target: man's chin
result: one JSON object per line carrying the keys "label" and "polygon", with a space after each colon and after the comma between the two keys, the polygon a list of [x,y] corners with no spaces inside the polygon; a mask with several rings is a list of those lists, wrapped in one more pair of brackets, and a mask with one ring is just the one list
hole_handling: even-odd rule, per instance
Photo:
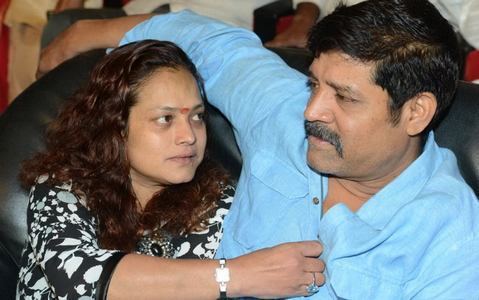
{"label": "man's chin", "polygon": [[325,150],[323,149],[318,149],[314,147],[309,146],[307,152],[307,162],[310,167],[314,170],[319,173],[330,174],[339,168],[342,163],[342,159],[335,150],[334,148],[329,149]]}
{"label": "man's chin", "polygon": [[337,171],[337,167],[334,167],[329,165],[313,162],[308,159],[308,166],[316,173],[321,175],[325,175],[329,176],[331,175],[335,175],[336,171]]}

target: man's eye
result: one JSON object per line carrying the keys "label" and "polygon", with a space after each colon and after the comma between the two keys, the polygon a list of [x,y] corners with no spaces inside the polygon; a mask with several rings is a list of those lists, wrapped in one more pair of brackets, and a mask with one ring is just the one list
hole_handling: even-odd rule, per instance
{"label": "man's eye", "polygon": [[342,102],[349,102],[353,103],[358,101],[357,100],[349,97],[347,97],[343,95],[336,93],[335,95],[336,99]]}
{"label": "man's eye", "polygon": [[198,113],[192,116],[192,120],[197,121],[203,121],[204,119],[204,114],[205,116],[204,112],[200,112],[202,113]]}
{"label": "man's eye", "polygon": [[310,90],[314,90],[318,88],[319,87],[319,83],[316,81],[314,81],[310,79],[309,78],[306,84],[307,86]]}
{"label": "man's eye", "polygon": [[157,122],[161,124],[167,124],[171,122],[172,118],[172,116],[170,115],[164,115],[166,116],[161,116],[157,118]]}

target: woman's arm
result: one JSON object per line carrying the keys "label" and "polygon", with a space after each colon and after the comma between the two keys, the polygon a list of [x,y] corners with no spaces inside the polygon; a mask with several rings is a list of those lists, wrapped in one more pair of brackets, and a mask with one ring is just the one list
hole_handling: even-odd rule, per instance
{"label": "woman's arm", "polygon": [[[179,299],[218,299],[219,287],[214,277],[215,270],[219,265],[218,260],[201,259],[181,259],[173,260],[141,255],[128,255],[119,262],[113,275],[108,293],[109,299],[126,299],[133,297],[140,299],[144,298]],[[303,270],[318,271],[315,275],[318,284],[323,284],[323,277],[321,273],[324,265],[316,258],[321,253],[320,243],[312,242],[284,244],[278,247],[260,250],[251,254],[227,261],[227,266],[230,270],[231,281],[228,285],[227,291],[229,297],[250,296],[261,298],[271,298],[284,297],[292,295],[305,295],[305,286],[312,282],[312,274]],[[232,186],[227,185],[222,188],[224,193],[220,201],[227,201],[217,204],[223,212],[215,216],[217,222],[222,223],[223,214],[229,207],[234,190]],[[218,232],[213,230],[207,235],[200,235],[209,241],[215,238]],[[137,295],[131,293],[133,291],[139,291]]]}
{"label": "woman's arm", "polygon": [[[219,286],[215,279],[215,270],[219,265],[217,260],[182,259],[174,260],[135,254],[127,254],[114,266],[116,251],[102,249],[98,244],[95,221],[86,208],[67,186],[51,188],[46,184],[37,184],[31,194],[28,213],[29,229],[28,265],[22,267],[20,289],[20,295],[38,292],[46,293],[45,289],[52,289],[57,297],[76,298],[83,296],[94,297],[100,294],[107,294],[109,299],[217,299],[219,294]],[[322,250],[318,242],[298,242],[284,244],[276,247],[260,250],[238,258],[228,260],[227,266],[230,270],[231,276],[227,291],[229,297],[244,296],[251,296],[263,298],[274,298],[295,295],[305,295],[306,287],[313,279],[312,272],[316,272],[317,283],[322,284],[324,279],[321,273],[325,265],[317,258]],[[40,287],[35,286],[42,281],[42,275],[48,284]],[[39,264],[42,271],[35,271]],[[111,277],[109,286],[105,285]]]}
{"label": "woman's arm", "polygon": [[[313,280],[312,272],[316,272],[316,282],[319,286],[325,282],[322,273],[324,267],[323,263],[317,258],[322,250],[319,242],[305,242],[287,243],[275,247],[264,249],[227,261],[227,266],[230,270],[230,281],[227,286],[227,297],[234,297],[247,296],[261,298],[275,298],[292,296],[307,295],[306,288]],[[147,256],[130,254],[126,256],[119,262],[112,276],[107,299],[217,299],[219,295],[219,286],[214,277],[215,270],[219,265],[217,260],[201,260],[193,259],[173,260]]]}
{"label": "woman's arm", "polygon": [[76,299],[82,296],[93,297],[98,293],[98,281],[105,269],[121,254],[117,251],[103,249],[99,247],[96,232],[97,225],[94,218],[78,198],[70,190],[71,186],[67,185],[52,187],[46,183],[47,176],[41,176],[37,184],[31,190],[27,213],[28,231],[27,245],[24,250],[19,278],[18,291],[20,298],[37,294],[50,295],[61,298]]}

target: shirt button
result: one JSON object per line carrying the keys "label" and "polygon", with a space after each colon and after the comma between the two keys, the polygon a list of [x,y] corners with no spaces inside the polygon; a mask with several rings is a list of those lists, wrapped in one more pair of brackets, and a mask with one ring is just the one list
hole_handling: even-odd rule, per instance
{"label": "shirt button", "polygon": [[316,197],[315,196],[312,200],[312,201],[314,205],[318,205],[320,202],[320,200]]}

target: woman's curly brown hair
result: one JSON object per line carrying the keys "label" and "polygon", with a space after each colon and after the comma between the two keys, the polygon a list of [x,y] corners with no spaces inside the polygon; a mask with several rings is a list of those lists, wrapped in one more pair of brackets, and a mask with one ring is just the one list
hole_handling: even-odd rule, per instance
{"label": "woman's curly brown hair", "polygon": [[71,181],[73,193],[85,196],[89,210],[98,219],[100,244],[105,248],[132,251],[143,229],[152,229],[159,224],[165,224],[162,228],[173,234],[182,234],[198,230],[211,215],[221,194],[220,184],[226,180],[226,173],[214,163],[205,158],[198,168],[195,176],[191,182],[167,187],[152,197],[142,212],[138,210],[139,204],[132,187],[130,176],[130,167],[126,156],[124,132],[126,133],[130,109],[135,105],[139,89],[146,80],[156,71],[162,68],[185,69],[195,77],[204,101],[204,91],[201,79],[195,67],[185,53],[173,43],[148,40],[126,45],[116,49],[102,59],[93,69],[87,86],[75,94],[60,113],[57,119],[49,125],[46,136],[46,150],[37,154],[32,158],[24,162],[20,175],[21,180],[26,187],[34,185],[37,177],[43,174],[50,174],[48,184],[55,185]]}

